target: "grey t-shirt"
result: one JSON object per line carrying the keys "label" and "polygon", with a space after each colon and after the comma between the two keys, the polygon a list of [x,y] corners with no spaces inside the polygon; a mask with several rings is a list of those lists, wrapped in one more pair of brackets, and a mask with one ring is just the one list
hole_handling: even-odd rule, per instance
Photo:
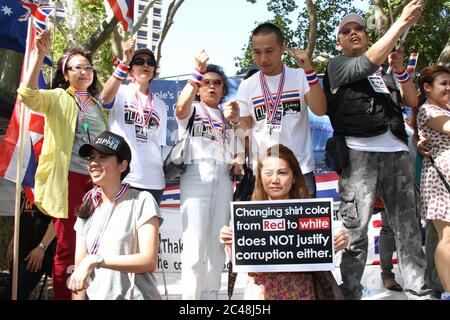
{"label": "grey t-shirt", "polygon": [[357,57],[350,57],[343,55],[341,55],[334,58],[329,62],[328,67],[328,74],[330,86],[331,90],[335,89],[341,86],[366,78],[374,73],[379,69],[379,65],[373,63],[364,55]]}
{"label": "grey t-shirt", "polygon": [[[150,193],[145,191],[141,192],[131,189],[129,189],[125,198],[116,208],[111,217],[101,240],[97,254],[102,255],[129,255],[139,252],[137,234],[137,229],[144,224],[150,219],[155,216],[160,217],[160,224],[162,221],[158,207],[153,197]],[[122,300],[131,298],[132,280],[132,273],[111,270],[104,268],[94,269],[91,275],[89,287],[85,290],[87,295],[90,300]],[[135,274],[133,296],[133,300],[159,300],[160,296],[157,286],[156,277],[151,273]],[[85,235],[87,244],[91,245],[103,220],[101,211],[96,210],[92,216],[88,219],[77,219],[74,229],[81,235]]]}

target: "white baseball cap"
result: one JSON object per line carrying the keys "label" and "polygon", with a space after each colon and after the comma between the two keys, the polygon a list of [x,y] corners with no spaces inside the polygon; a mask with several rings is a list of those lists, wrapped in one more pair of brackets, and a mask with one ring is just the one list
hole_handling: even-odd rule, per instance
{"label": "white baseball cap", "polygon": [[354,13],[350,13],[344,16],[336,30],[336,39],[338,39],[338,35],[340,31],[347,23],[354,22],[358,24],[363,27],[365,27],[365,20],[359,15]]}

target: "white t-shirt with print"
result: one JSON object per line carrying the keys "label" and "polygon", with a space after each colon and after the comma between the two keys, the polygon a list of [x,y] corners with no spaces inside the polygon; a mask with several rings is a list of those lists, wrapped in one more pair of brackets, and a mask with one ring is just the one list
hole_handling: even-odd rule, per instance
{"label": "white t-shirt with print", "polygon": [[[285,66],[285,81],[282,93],[281,100],[284,109],[282,120],[281,132],[273,132],[269,135],[266,128],[266,108],[260,80],[260,72],[255,73],[253,76],[243,81],[239,86],[236,98],[240,108],[240,117],[252,116],[252,129],[250,138],[250,142],[252,153],[251,155],[254,166],[257,160],[256,157],[261,155],[270,147],[276,144],[280,143],[291,149],[297,158],[300,164],[303,174],[314,171],[313,151],[312,147],[311,132],[307,107],[304,96],[310,89],[303,69],[295,69]],[[281,74],[274,76],[265,76],[273,99],[275,100],[281,76]]]}
{"label": "white t-shirt with print", "polygon": [[109,125],[111,131],[124,137],[131,149],[132,153],[132,158],[130,168],[130,172],[127,176],[124,181],[135,187],[146,189],[163,189],[165,186],[165,179],[163,169],[163,163],[161,147],[166,145],[167,112],[167,108],[164,102],[149,91],[152,98],[151,108],[140,112],[138,107],[139,103],[145,106],[147,96],[143,94],[131,83],[121,85],[117,94],[110,112]]}
{"label": "white t-shirt with print", "polygon": [[[193,135],[190,140],[190,163],[197,163],[203,160],[213,161],[219,164],[227,164],[232,160],[234,147],[232,142],[235,141],[233,131],[224,120],[222,112],[220,108],[212,108],[205,106],[204,107],[198,102],[194,102],[191,106],[188,116],[183,119],[176,118],[178,125],[178,134],[180,141],[185,135],[189,120],[193,113],[195,108],[195,116],[193,126]],[[208,112],[215,130],[212,129],[207,113]],[[223,139],[224,135],[224,127],[226,130],[225,144]],[[205,114],[204,110],[208,111]]]}

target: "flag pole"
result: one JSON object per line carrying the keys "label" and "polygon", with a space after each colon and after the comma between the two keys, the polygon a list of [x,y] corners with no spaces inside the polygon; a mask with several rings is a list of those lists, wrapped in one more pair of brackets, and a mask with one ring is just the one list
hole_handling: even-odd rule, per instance
{"label": "flag pole", "polygon": [[[22,188],[21,184],[22,180],[23,147],[23,141],[25,118],[24,104],[20,101],[20,124],[18,142],[19,140],[18,149],[18,158],[16,174],[16,182],[15,205],[14,235],[13,242],[13,266],[12,289],[12,300],[17,300],[18,271],[19,259],[19,244],[20,228],[21,194]],[[22,77],[27,72],[29,61],[29,49],[30,45],[33,20],[31,15],[28,20],[27,43],[24,56]]]}
{"label": "flag pole", "polygon": [[[54,62],[55,42],[57,41],[52,41],[51,58],[50,74],[49,87],[47,88],[51,89],[53,87],[54,69],[55,64]],[[53,34],[52,38],[56,36],[57,23],[57,19],[56,14],[57,16],[57,10],[56,5],[55,3],[55,8],[53,12],[54,12],[53,17]]]}

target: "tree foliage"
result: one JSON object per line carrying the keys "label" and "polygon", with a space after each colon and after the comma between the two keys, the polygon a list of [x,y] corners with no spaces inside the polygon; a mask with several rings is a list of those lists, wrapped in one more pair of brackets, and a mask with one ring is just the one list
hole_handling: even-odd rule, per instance
{"label": "tree foliage", "polygon": [[[330,56],[336,55],[338,53],[335,47],[335,29],[338,24],[341,17],[346,13],[352,12],[361,13],[351,2],[335,0],[318,0],[312,1],[317,19],[317,39],[315,47],[311,49],[314,67],[320,72],[324,70],[326,63]],[[299,1],[289,0],[268,0],[266,3],[268,11],[274,13],[274,18],[268,21],[273,23],[280,27],[283,32],[288,47],[292,47],[305,49],[308,47],[310,32],[309,32],[311,24],[307,6],[299,6]],[[254,62],[251,53],[251,44],[250,39],[243,49],[243,57],[235,57],[235,65],[243,69],[250,67]],[[293,59],[287,54],[283,60],[287,65],[294,66],[296,65]],[[297,18],[295,22],[289,17],[296,16]],[[266,21],[255,22],[255,26],[261,23]],[[246,0],[249,2],[256,3],[255,1]]]}
{"label": "tree foliage", "polygon": [[88,41],[92,38],[92,34],[98,29],[100,23],[105,19],[106,13],[105,8],[101,1],[76,0],[72,18],[75,24],[74,37],[71,37],[72,30],[67,23],[58,24],[53,37],[54,40],[52,54],[54,58],[55,62],[60,58],[69,46],[76,44],[83,45],[93,52],[94,64],[99,77],[100,83],[104,83],[112,73],[113,65],[112,66],[113,53],[110,41],[106,41],[96,44],[96,48],[91,48],[87,45]]}
{"label": "tree foliage", "polygon": [[[317,21],[317,28],[316,39],[314,39],[315,45],[311,47],[313,65],[318,72],[323,72],[329,58],[337,54],[336,46],[335,29],[343,15],[350,12],[362,13],[355,7],[351,1],[327,0],[317,0],[315,1],[309,1],[313,8]],[[287,47],[306,49],[310,41],[310,34],[311,20],[307,6],[299,6],[300,1],[288,0],[267,0],[266,4],[268,12],[273,12],[274,18],[268,21],[261,21],[255,22],[255,27],[259,24],[265,22],[271,22],[278,26],[282,30]],[[235,65],[243,69],[249,68],[254,63],[251,52],[251,40],[249,35],[249,42],[243,46],[243,57],[235,57]],[[290,55],[283,56],[283,62],[290,66],[296,66],[295,62]],[[257,3],[257,0],[246,0],[251,3]],[[295,24],[290,17],[297,17]]]}
{"label": "tree foliage", "polygon": [[[410,0],[392,0],[388,1],[374,0],[370,2],[371,6],[366,14],[354,6],[353,1],[331,0],[324,0],[304,1],[310,4],[317,18],[317,38],[310,40],[311,18],[307,6],[300,6],[300,1],[288,0],[266,0],[267,10],[275,15],[269,22],[274,23],[281,28],[287,40],[286,44],[291,47],[306,48],[314,40],[315,42],[311,49],[314,66],[318,72],[323,72],[330,57],[340,54],[335,48],[336,42],[335,30],[341,19],[346,13],[355,12],[365,17],[370,39],[372,43],[385,33],[392,23],[391,14],[394,21],[399,17],[403,8]],[[450,59],[450,1],[446,0],[427,1],[423,15],[419,23],[411,28],[404,44],[407,57],[409,52],[419,52],[418,70],[425,66],[439,61],[448,63]],[[251,44],[250,40],[244,45],[242,57],[235,57],[235,65],[243,69],[250,67],[254,63],[251,53]],[[293,60],[288,56],[284,56],[284,62],[288,65],[295,65]],[[258,0],[245,0],[251,3],[257,4]],[[293,22],[291,17],[297,15],[297,21]],[[261,23],[266,21],[255,22],[255,26]]]}
{"label": "tree foliage", "polygon": [[[425,7],[421,18],[418,23],[410,28],[404,44],[406,60],[410,52],[419,52],[418,64],[416,70],[419,71],[424,67],[438,62],[440,56],[444,49],[449,46],[450,24],[450,1],[446,0],[425,1]],[[394,20],[399,17],[404,6],[409,1],[401,0],[392,0],[388,1],[374,1],[375,5],[367,12],[366,17],[370,37],[373,42],[385,33],[392,23],[391,18],[391,13]],[[447,53],[447,58],[441,58],[443,63],[450,62],[450,59]],[[378,10],[379,17],[376,17],[375,10]],[[389,2],[392,8],[389,9]],[[380,6],[379,10],[376,5]],[[377,18],[382,21],[377,21]]]}

